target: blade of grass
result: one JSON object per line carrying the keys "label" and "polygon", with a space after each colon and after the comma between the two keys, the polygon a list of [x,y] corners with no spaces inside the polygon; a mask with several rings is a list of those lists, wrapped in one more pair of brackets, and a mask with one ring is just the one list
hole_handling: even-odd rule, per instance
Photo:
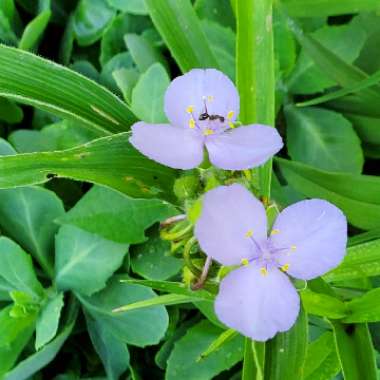
{"label": "blade of grass", "polygon": [[211,67],[218,68],[217,60],[214,56],[203,32],[198,18],[192,6],[190,0],[144,0],[151,18],[181,70],[185,72],[193,68],[200,67],[207,68]]}
{"label": "blade of grass", "polygon": [[368,88],[377,84],[380,82],[380,70],[375,73],[369,77],[359,82],[355,83],[350,86],[345,87],[341,89],[310,100],[303,102],[297,103],[296,106],[301,107],[312,106],[316,105],[337,99],[350,94],[355,93]]}
{"label": "blade of grass", "polygon": [[[272,0],[238,0],[236,4],[237,28],[237,60],[236,58],[237,85],[241,99],[241,104],[240,119],[243,124],[258,123],[275,126],[275,89],[274,66],[273,36],[272,21]],[[272,161],[270,160],[259,169],[259,173],[260,189],[262,196],[268,199],[270,196],[270,189],[272,166]]]}
{"label": "blade of grass", "polygon": [[89,127],[98,129],[104,134],[120,132],[128,130],[130,125],[135,121],[135,117],[126,105],[118,98],[109,91],[95,82],[75,72],[57,64],[27,52],[17,49],[0,45],[0,95],[5,97],[52,113],[61,117],[81,122]]}
{"label": "blade of grass", "polygon": [[322,17],[355,13],[364,12],[376,11],[380,10],[380,4],[378,0],[283,0],[282,2],[289,14],[293,17]]}
{"label": "blade of grass", "polygon": [[130,132],[126,132],[94,140],[89,143],[70,149],[61,151],[11,155],[0,157],[0,188],[11,188],[44,183],[55,177],[63,177],[95,183],[113,188],[131,196],[142,197],[155,197],[158,193],[171,194],[176,171],[155,163],[138,153],[129,143]]}

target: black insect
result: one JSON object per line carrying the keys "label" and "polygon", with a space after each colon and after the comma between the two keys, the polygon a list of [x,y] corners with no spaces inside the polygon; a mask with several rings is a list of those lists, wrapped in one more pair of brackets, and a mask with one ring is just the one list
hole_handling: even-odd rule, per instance
{"label": "black insect", "polygon": [[219,120],[223,123],[225,120],[226,119],[222,116],[218,115],[210,115],[206,112],[201,114],[200,113],[199,120],[202,121],[209,119],[211,121],[215,120]]}

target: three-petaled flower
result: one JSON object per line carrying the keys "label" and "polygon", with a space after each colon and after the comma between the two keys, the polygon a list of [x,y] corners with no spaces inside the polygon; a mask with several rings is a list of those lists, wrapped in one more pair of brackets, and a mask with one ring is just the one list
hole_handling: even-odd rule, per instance
{"label": "three-petaled flower", "polygon": [[232,270],[221,282],[219,291],[215,303],[215,311],[220,320],[228,326],[255,340],[264,341],[272,337],[278,332],[288,331],[295,322],[299,313],[300,305],[299,295],[285,272],[297,279],[308,280],[320,276],[338,265],[345,255],[347,238],[347,224],[346,217],[338,208],[326,201],[318,199],[300,201],[284,209],[278,216],[268,238],[266,213],[262,204],[243,186],[235,184],[230,186],[221,186],[206,193],[203,202],[202,213],[195,226],[195,234],[202,248],[207,255],[225,266],[242,265],[239,269]]}
{"label": "three-petaled flower", "polygon": [[204,158],[204,146],[206,147],[212,164],[217,167],[228,170],[243,170],[258,166],[264,163],[281,149],[283,145],[282,140],[275,128],[259,124],[243,126],[235,128],[234,123],[239,113],[239,95],[231,80],[218,70],[212,69],[195,69],[173,80],[166,91],[164,102],[165,112],[170,124],[148,124],[144,122],[138,122],[132,126],[132,136],[129,141],[135,148],[148,157],[167,166],[180,169],[189,169],[194,168],[201,164]]}

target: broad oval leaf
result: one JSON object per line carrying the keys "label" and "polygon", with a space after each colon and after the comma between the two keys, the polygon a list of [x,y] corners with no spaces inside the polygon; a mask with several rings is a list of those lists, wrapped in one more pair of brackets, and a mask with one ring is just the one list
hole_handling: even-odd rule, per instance
{"label": "broad oval leaf", "polygon": [[298,109],[295,107],[290,106],[285,108],[285,114],[287,122],[287,145],[290,156],[294,160],[299,161],[323,170],[328,170],[334,172],[344,172],[360,174],[362,170],[364,159],[360,141],[349,121],[339,114],[335,112],[318,108],[312,108]]}
{"label": "broad oval leaf", "polygon": [[128,250],[128,244],[122,244],[107,240],[97,235],[90,233],[71,225],[63,225],[56,236],[55,271],[55,280],[58,288],[62,290],[71,290],[89,296],[105,287],[108,279],[122,264],[124,257]]}

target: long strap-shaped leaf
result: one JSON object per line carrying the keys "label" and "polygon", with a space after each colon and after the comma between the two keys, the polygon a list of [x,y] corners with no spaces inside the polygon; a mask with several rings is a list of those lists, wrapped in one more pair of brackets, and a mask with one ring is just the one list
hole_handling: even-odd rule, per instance
{"label": "long strap-shaped leaf", "polygon": [[[237,64],[236,68],[237,76],[237,84],[241,100],[241,104],[240,119],[243,124],[258,123],[270,125],[274,126],[275,104],[274,54],[273,49],[272,12],[272,0],[240,0],[236,2],[237,20]],[[269,199],[270,191],[272,161],[270,161],[259,170],[260,188],[262,194]]]}
{"label": "long strap-shaped leaf", "polygon": [[144,157],[131,146],[128,140],[130,136],[129,131],[108,137],[104,137],[83,145],[68,150],[51,152],[34,153],[0,157],[0,188],[11,188],[43,183],[56,176],[69,178],[104,185],[120,191],[128,195],[140,197],[152,197],[163,191],[170,195],[175,175],[175,171],[160,165]]}
{"label": "long strap-shaped leaf", "polygon": [[218,64],[214,56],[203,32],[196,14],[191,4],[190,0],[144,0],[153,22],[164,40],[181,70],[185,72],[193,68],[200,67],[207,68],[212,67],[217,68]]}
{"label": "long strap-shaped leaf", "polygon": [[78,121],[102,131],[114,133],[128,130],[135,117],[125,104],[109,91],[95,82],[69,69],[25,51],[0,45],[0,95],[50,112],[61,117]]}
{"label": "long strap-shaped leaf", "polygon": [[380,10],[380,4],[378,0],[283,0],[282,2],[291,16],[294,17],[320,17],[355,13],[362,12],[376,11]]}

